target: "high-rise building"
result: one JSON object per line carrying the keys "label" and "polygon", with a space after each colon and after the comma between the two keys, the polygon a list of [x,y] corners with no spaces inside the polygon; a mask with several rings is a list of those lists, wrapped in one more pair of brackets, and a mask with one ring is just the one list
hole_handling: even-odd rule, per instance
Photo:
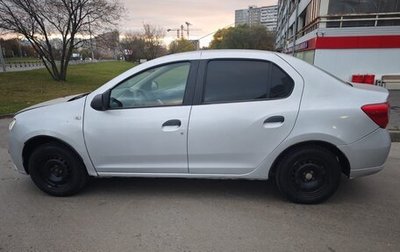
{"label": "high-rise building", "polygon": [[278,17],[276,37],[276,48],[280,51],[292,54],[306,61],[322,68],[345,80],[351,80],[353,75],[372,74],[379,78],[385,75],[396,73],[400,76],[400,0],[296,0],[278,0]]}
{"label": "high-rise building", "polygon": [[263,7],[251,6],[247,9],[235,10],[235,26],[246,24],[250,26],[255,25],[264,25],[268,30],[273,31],[276,29],[277,21],[277,5],[272,6],[267,6]]}
{"label": "high-rise building", "polygon": [[260,9],[260,24],[264,25],[268,30],[275,31],[277,26],[277,16],[278,6],[276,5],[272,6],[268,6],[262,7]]}
{"label": "high-rise building", "polygon": [[235,13],[235,26],[241,25],[248,24],[248,19],[249,13],[248,9],[242,9],[240,10],[236,10]]}
{"label": "high-rise building", "polygon": [[260,23],[260,8],[259,8],[256,6],[249,6],[248,11],[248,23],[250,26],[255,25],[261,24]]}

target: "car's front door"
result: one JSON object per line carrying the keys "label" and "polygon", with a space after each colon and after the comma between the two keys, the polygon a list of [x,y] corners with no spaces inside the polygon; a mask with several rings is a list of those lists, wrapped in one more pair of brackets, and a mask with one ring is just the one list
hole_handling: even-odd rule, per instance
{"label": "car's front door", "polygon": [[88,151],[97,172],[103,174],[161,173],[188,173],[187,150],[187,134],[190,109],[190,103],[185,101],[189,93],[187,88],[190,84],[190,76],[196,73],[195,63],[187,62],[177,62],[145,70],[123,81],[111,89],[108,109],[104,111],[97,111],[86,105],[84,124],[84,135]]}
{"label": "car's front door", "polygon": [[[197,91],[197,104],[192,107],[190,119],[188,144],[189,172],[195,174],[246,174],[251,172],[261,165],[268,155],[288,136],[294,125],[298,113],[303,85],[302,79],[289,65],[279,58],[275,57],[275,63],[262,60],[230,59],[212,59],[202,63],[200,69],[204,73],[201,87]],[[278,66],[277,62],[283,64]]]}

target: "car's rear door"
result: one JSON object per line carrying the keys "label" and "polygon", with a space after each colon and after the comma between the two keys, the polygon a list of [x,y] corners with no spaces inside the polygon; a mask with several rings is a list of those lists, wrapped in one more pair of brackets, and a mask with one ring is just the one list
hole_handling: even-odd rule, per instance
{"label": "car's rear door", "polygon": [[191,110],[188,143],[189,172],[195,174],[243,174],[250,173],[262,164],[264,159],[287,137],[294,126],[300,105],[303,83],[301,76],[289,65],[279,57],[273,54],[257,59],[247,59],[241,58],[239,53],[237,58],[222,58],[214,57],[213,53],[205,54],[205,57],[200,66],[200,77],[197,84],[195,103]]}

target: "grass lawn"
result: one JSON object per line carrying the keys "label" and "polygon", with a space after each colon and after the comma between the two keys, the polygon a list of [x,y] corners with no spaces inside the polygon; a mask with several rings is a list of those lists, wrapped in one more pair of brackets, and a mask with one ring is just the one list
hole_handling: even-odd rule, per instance
{"label": "grass lawn", "polygon": [[37,103],[55,98],[91,91],[95,89],[114,77],[134,66],[132,63],[117,61],[111,62],[93,63],[77,65],[70,65],[66,82],[57,82],[52,80],[46,69],[41,69],[28,71],[0,73],[0,115],[16,113],[19,110]]}

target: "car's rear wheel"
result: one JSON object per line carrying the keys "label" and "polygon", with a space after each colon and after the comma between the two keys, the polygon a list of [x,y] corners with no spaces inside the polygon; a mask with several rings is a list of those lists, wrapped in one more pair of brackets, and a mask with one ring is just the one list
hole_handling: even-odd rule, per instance
{"label": "car's rear wheel", "polygon": [[28,166],[30,175],[33,181],[39,189],[53,196],[67,196],[75,194],[81,190],[85,185],[87,181],[88,175],[82,162],[76,154],[68,148],[56,143],[46,143],[36,148],[30,156]]}
{"label": "car's rear wheel", "polygon": [[303,146],[288,152],[281,160],[278,165],[276,173],[276,180],[279,190],[290,200],[297,203],[303,203],[307,204],[318,203],[327,199],[335,193],[340,182],[341,173],[340,164],[335,154],[325,148],[318,146]]}

